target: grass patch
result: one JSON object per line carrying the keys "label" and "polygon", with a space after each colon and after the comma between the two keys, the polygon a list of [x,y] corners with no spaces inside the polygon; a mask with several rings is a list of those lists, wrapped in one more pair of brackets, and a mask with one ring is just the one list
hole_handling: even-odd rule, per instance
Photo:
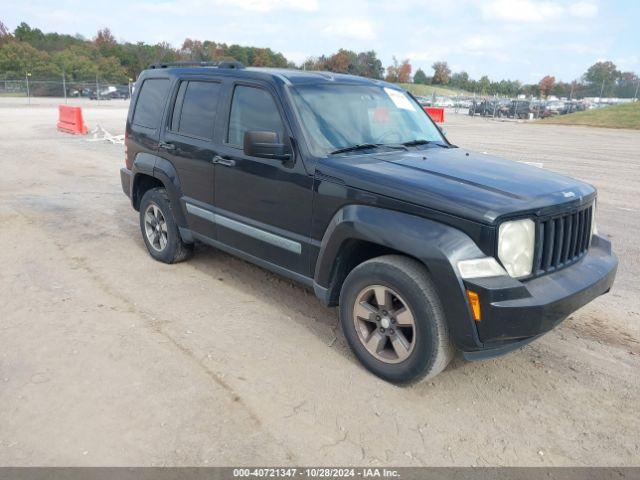
{"label": "grass patch", "polygon": [[631,104],[624,104],[595,109],[539,120],[538,123],[588,126],[610,128],[640,129],[640,102],[636,102]]}
{"label": "grass patch", "polygon": [[416,96],[421,96],[428,97],[432,96],[434,91],[437,96],[448,96],[469,95],[469,93],[461,90],[455,90],[444,87],[433,85],[427,85],[406,83],[402,83],[397,85],[410,92]]}

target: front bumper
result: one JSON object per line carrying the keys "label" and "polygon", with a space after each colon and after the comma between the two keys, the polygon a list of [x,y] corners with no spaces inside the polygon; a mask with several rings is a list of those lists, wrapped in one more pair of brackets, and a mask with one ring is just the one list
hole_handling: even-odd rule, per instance
{"label": "front bumper", "polygon": [[476,351],[462,352],[467,359],[487,358],[511,351],[529,342],[552,329],[569,315],[597,297],[609,291],[614,281],[618,260],[611,250],[611,243],[602,237],[594,235],[588,254],[578,262],[557,272],[522,282],[507,276],[468,280],[464,282],[466,288],[476,292],[480,298],[482,317],[476,324],[482,347]]}

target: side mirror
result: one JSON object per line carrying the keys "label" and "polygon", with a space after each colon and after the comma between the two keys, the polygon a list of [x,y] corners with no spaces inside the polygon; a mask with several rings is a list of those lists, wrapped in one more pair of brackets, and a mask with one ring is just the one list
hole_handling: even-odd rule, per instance
{"label": "side mirror", "polygon": [[243,149],[244,153],[249,156],[286,161],[292,159],[292,153],[289,146],[279,142],[277,133],[272,131],[247,131],[244,136]]}

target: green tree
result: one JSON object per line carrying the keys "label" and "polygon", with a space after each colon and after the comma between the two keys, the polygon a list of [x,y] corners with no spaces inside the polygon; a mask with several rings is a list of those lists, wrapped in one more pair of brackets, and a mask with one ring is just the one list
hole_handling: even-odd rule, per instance
{"label": "green tree", "polygon": [[621,74],[614,63],[610,61],[600,61],[591,66],[583,76],[584,80],[590,84],[590,88],[589,92],[593,95],[600,95],[600,91],[615,84],[620,77]]}
{"label": "green tree", "polygon": [[596,63],[590,67],[584,75],[584,79],[588,82],[597,84],[601,84],[603,80],[607,83],[613,82],[620,77],[620,72],[612,61],[602,61]]}
{"label": "green tree", "polygon": [[470,90],[469,85],[469,76],[467,72],[463,71],[461,72],[453,73],[450,80],[450,85],[456,88],[466,90]]}
{"label": "green tree", "polygon": [[432,67],[434,71],[434,74],[432,78],[432,84],[438,84],[443,85],[448,84],[451,76],[451,71],[446,61],[438,61],[433,64]]}
{"label": "green tree", "polygon": [[482,76],[478,82],[477,86],[478,90],[478,93],[485,95],[490,93],[490,89],[491,83],[488,77],[485,75],[486,76]]}
{"label": "green tree", "polygon": [[10,32],[6,26],[1,20],[0,22],[0,45],[1,45],[9,41],[13,38]]}
{"label": "green tree", "polygon": [[33,43],[40,42],[44,39],[44,35],[42,31],[36,28],[32,29],[26,22],[21,22],[18,26],[14,31],[14,36],[17,40],[22,42]]}
{"label": "green tree", "polygon": [[428,78],[423,70],[419,68],[414,75],[413,80],[414,84],[424,84],[424,85],[428,84]]}
{"label": "green tree", "polygon": [[233,44],[226,50],[225,54],[233,59],[242,63],[246,65],[249,64],[248,57],[246,49],[239,45]]}
{"label": "green tree", "polygon": [[60,70],[51,61],[50,57],[47,53],[39,51],[26,42],[14,41],[10,41],[0,46],[0,71],[4,72],[7,77],[23,78],[27,72],[31,73],[34,78],[45,78],[60,75]]}
{"label": "green tree", "polygon": [[52,58],[53,62],[65,76],[69,80],[74,81],[85,81],[92,80],[95,76],[97,72],[96,62],[86,54],[81,47],[72,47],[61,52],[55,53]]}
{"label": "green tree", "polygon": [[357,54],[357,74],[365,77],[377,79],[383,79],[384,70],[382,63],[377,57],[376,51],[370,50],[372,51],[361,52]]}
{"label": "green tree", "polygon": [[384,73],[384,69],[381,62],[377,57],[375,51],[369,51],[357,53],[346,49],[340,49],[339,51],[328,56],[322,55],[319,57],[310,57],[305,60],[301,66],[304,70],[319,71],[325,70],[362,76],[372,78],[379,79],[383,78]]}

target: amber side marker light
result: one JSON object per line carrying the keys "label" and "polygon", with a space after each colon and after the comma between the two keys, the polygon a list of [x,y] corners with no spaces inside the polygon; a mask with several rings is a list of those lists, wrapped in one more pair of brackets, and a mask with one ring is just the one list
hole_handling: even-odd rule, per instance
{"label": "amber side marker light", "polygon": [[471,308],[473,315],[474,320],[477,322],[481,321],[481,312],[479,296],[476,292],[467,289],[466,292]]}

